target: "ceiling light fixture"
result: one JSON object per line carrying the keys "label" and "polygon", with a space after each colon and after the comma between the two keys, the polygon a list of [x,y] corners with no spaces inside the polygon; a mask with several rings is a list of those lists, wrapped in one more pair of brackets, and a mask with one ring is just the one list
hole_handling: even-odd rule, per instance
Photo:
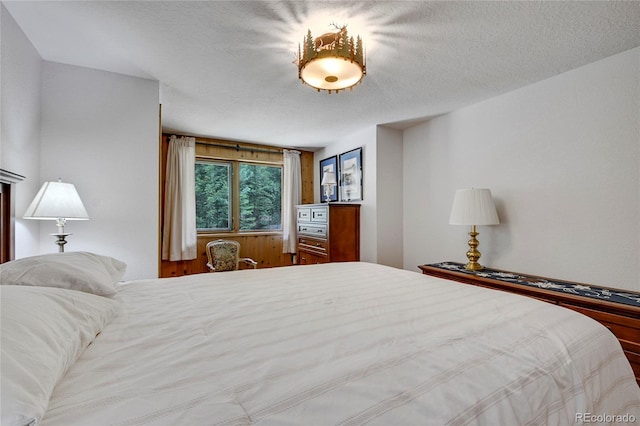
{"label": "ceiling light fixture", "polygon": [[354,41],[354,37],[348,37],[346,25],[339,26],[334,23],[330,24],[338,31],[326,33],[314,39],[309,29],[303,45],[299,47],[297,62],[298,68],[298,75],[302,82],[320,91],[325,90],[330,93],[339,91],[347,88],[351,89],[360,82],[366,73],[365,55],[362,39],[358,35]]}

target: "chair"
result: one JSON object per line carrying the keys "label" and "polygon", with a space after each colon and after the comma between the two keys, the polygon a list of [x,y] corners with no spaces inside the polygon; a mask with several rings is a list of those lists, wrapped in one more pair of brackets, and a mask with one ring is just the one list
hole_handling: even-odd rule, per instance
{"label": "chair", "polygon": [[208,243],[207,244],[206,249],[208,260],[207,267],[214,272],[239,270],[240,261],[252,266],[255,270],[257,266],[257,262],[250,258],[239,258],[240,244],[236,241],[219,239]]}

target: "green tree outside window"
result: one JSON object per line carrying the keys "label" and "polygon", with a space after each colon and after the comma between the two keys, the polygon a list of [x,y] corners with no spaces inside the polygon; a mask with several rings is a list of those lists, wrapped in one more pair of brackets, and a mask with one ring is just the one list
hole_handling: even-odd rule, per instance
{"label": "green tree outside window", "polygon": [[196,162],[195,174],[196,204],[196,226],[199,231],[227,231],[234,230],[233,207],[234,170],[237,170],[239,193],[237,199],[239,204],[236,230],[243,231],[259,231],[278,230],[282,229],[281,221],[282,193],[282,167],[278,166],[250,163],[201,160]]}

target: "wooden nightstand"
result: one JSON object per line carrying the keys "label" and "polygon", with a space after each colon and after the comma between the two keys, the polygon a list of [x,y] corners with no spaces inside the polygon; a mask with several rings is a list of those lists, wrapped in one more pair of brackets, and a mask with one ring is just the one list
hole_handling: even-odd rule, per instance
{"label": "wooden nightstand", "polygon": [[466,271],[463,263],[449,262],[418,266],[424,274],[468,284],[515,293],[531,297],[568,308],[593,318],[607,327],[618,339],[630,363],[639,384],[640,384],[640,293],[624,290],[574,282],[559,280],[507,271],[486,268],[480,271]]}

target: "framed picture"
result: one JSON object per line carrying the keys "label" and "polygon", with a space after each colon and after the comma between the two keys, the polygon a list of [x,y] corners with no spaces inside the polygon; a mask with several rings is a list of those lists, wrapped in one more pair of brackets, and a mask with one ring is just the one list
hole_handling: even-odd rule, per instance
{"label": "framed picture", "polygon": [[362,147],[340,154],[339,158],[340,172],[340,201],[358,201],[363,199],[363,187],[362,164]]}
{"label": "framed picture", "polygon": [[[334,154],[334,156],[321,160],[319,169],[320,175],[320,188],[321,202],[327,202],[338,201],[338,190],[337,190],[339,174],[338,169],[338,158]],[[325,173],[328,173],[327,177],[331,180],[332,176],[334,183],[326,186],[322,185]]]}

